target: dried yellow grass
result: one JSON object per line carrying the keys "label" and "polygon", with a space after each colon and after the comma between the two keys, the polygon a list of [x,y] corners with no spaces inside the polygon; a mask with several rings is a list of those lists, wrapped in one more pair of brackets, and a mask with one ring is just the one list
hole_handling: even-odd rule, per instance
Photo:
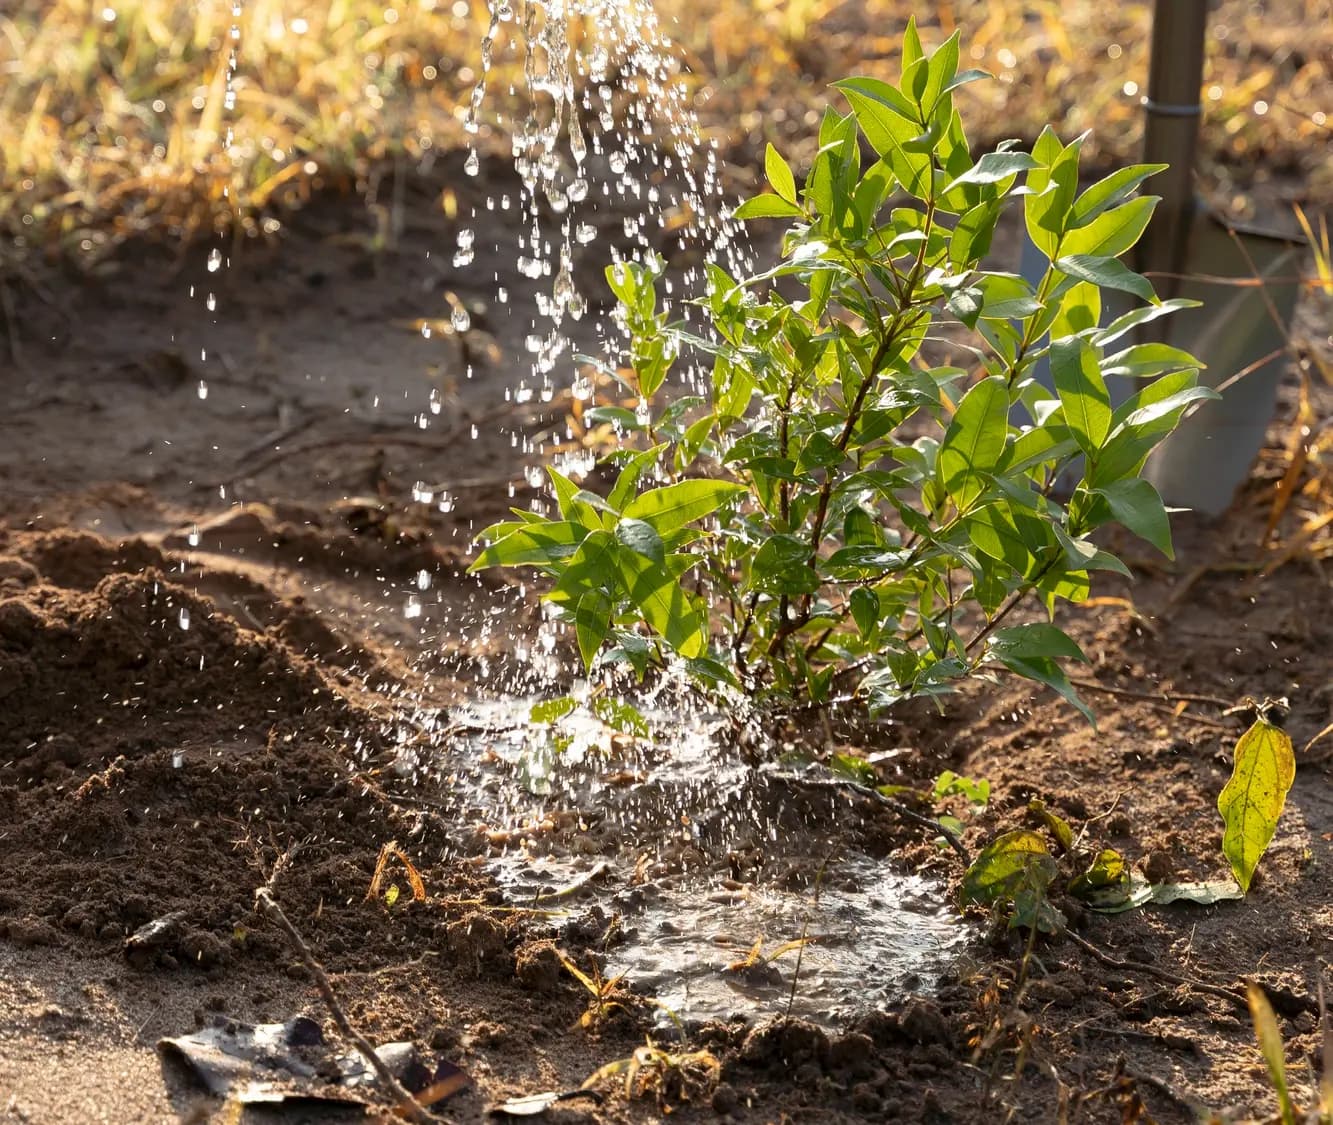
{"label": "dried yellow grass", "polygon": [[[274,229],[282,212],[325,186],[353,187],[374,166],[461,145],[463,108],[474,81],[489,10],[482,0],[325,0],[296,6],[283,0],[157,0],[18,0],[0,20],[0,244],[94,260],[126,238],[147,233],[180,242],[202,231]],[[691,0],[657,0],[661,23],[677,40],[705,130],[743,165],[770,138],[800,156],[827,96],[826,83],[845,74],[893,72],[904,19],[915,6],[904,0],[731,0],[706,11]],[[1108,162],[1132,157],[1140,127],[1138,97],[1145,82],[1150,5],[1034,0],[940,0],[922,30],[934,42],[959,28],[972,65],[992,70],[998,81],[972,86],[967,112],[978,140],[1032,136],[1049,120],[1065,135],[1095,129],[1087,153]],[[1204,149],[1209,176],[1224,184],[1273,173],[1306,185],[1297,192],[1317,202],[1333,197],[1333,174],[1326,159],[1333,102],[1333,0],[1277,0],[1260,7],[1241,0],[1223,0],[1212,17]],[[503,140],[515,106],[502,92],[517,79],[522,60],[508,22],[497,45],[498,66],[483,113]]]}

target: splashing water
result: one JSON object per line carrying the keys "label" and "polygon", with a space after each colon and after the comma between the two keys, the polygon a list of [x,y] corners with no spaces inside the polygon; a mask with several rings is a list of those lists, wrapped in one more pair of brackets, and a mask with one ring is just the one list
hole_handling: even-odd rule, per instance
{"label": "splashing water", "polygon": [[[643,259],[654,253],[653,234],[665,228],[667,212],[674,214],[681,246],[697,245],[707,260],[724,253],[733,272],[750,263],[737,229],[726,214],[716,152],[704,143],[686,86],[679,78],[672,42],[662,31],[650,0],[528,0],[517,9],[507,0],[489,0],[489,23],[480,48],[480,74],[468,104],[465,127],[474,137],[484,129],[481,115],[502,24],[514,24],[523,54],[523,75],[528,107],[522,125],[511,132],[511,155],[522,185],[523,251],[516,266],[529,279],[551,278],[549,294],[539,297],[539,312],[551,322],[550,330],[529,335],[530,373],[549,401],[556,364],[569,351],[563,325],[583,318],[589,302],[576,283],[576,250],[598,241],[599,225],[577,215],[583,204],[599,215],[614,214],[628,206],[641,213],[645,198],[651,213],[623,216],[620,244],[611,246],[610,257]],[[469,175],[479,174],[480,162],[474,142],[464,166]],[[688,270],[684,282],[692,289],[701,277]]]}

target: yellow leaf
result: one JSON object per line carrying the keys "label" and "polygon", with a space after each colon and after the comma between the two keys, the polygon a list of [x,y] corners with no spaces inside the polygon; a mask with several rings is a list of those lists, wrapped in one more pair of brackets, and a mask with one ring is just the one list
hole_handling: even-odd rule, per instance
{"label": "yellow leaf", "polygon": [[1259,718],[1237,743],[1232,777],[1219,795],[1218,808],[1224,822],[1223,851],[1243,891],[1248,891],[1255,870],[1273,836],[1295,774],[1295,757],[1291,738],[1277,727]]}

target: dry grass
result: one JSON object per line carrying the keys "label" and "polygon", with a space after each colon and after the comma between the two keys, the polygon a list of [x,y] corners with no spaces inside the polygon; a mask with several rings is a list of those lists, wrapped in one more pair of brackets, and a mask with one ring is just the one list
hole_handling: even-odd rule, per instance
{"label": "dry grass", "polygon": [[[397,158],[416,162],[464,140],[461,123],[488,17],[482,0],[328,0],[296,6],[273,0],[214,0],[20,0],[0,22],[0,234],[16,237],[18,248],[94,260],[128,236],[147,233],[180,242],[202,232],[230,228],[254,234],[275,230],[283,212],[323,187],[365,186],[368,171]],[[829,80],[851,73],[893,70],[907,0],[759,0],[725,3],[706,21],[692,0],[657,0],[662,23],[678,37],[704,127],[743,166],[767,138],[798,151],[806,147]],[[1132,156],[1138,131],[1137,90],[1144,85],[1150,6],[1050,0],[942,0],[924,36],[936,41],[958,26],[975,65],[993,70],[999,81],[980,86],[967,109],[978,139],[1033,135],[1049,119],[1065,134],[1096,129],[1091,154],[1109,162]],[[1333,99],[1333,0],[1277,0],[1263,6],[1224,0],[1213,17],[1205,146],[1210,173],[1223,181],[1276,174],[1303,184],[1298,192],[1318,202],[1333,196],[1333,175],[1326,158]],[[522,53],[509,23],[501,27],[493,92],[518,82]],[[482,113],[496,142],[507,141],[514,99],[491,94]],[[572,40],[588,42],[587,20]]]}

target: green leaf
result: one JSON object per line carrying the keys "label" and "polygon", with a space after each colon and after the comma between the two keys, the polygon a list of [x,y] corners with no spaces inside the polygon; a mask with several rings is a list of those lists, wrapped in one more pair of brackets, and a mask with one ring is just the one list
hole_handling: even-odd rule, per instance
{"label": "green leaf", "polygon": [[869,78],[851,78],[833,83],[847,97],[859,126],[877,153],[888,165],[904,189],[916,198],[923,198],[929,185],[932,163],[928,153],[911,151],[907,146],[920,137],[920,126],[916,109],[896,90],[881,81]]}
{"label": "green leaf", "polygon": [[1200,302],[1182,298],[1173,298],[1152,306],[1133,310],[1119,317],[1092,337],[1092,344],[1103,348],[1141,325],[1174,312],[1199,306]]}
{"label": "green leaf", "polygon": [[736,208],[732,215],[734,219],[741,221],[762,218],[789,218],[800,217],[803,213],[799,206],[776,195],[764,194],[746,201]]}
{"label": "green leaf", "polygon": [[960,512],[966,512],[986,489],[986,475],[994,469],[1003,454],[1008,433],[1009,398],[1005,380],[999,377],[988,377],[975,384],[962,398],[947,430],[937,458],[937,478]]}
{"label": "green leaf", "polygon": [[765,148],[765,172],[769,183],[780,198],[795,206],[797,205],[797,198],[795,180],[790,167],[770,142]]}
{"label": "green leaf", "polygon": [[1169,559],[1174,559],[1169,520],[1163,501],[1153,485],[1141,477],[1120,480],[1097,489],[1096,493],[1105,499],[1115,519],[1133,533],[1154,546]]}
{"label": "green leaf", "polygon": [[532,705],[529,712],[529,722],[536,724],[551,724],[573,712],[577,706],[577,701],[571,697],[566,696],[548,700],[540,701]]}
{"label": "green leaf", "polygon": [[591,708],[594,714],[606,725],[620,732],[642,738],[648,738],[651,732],[648,722],[637,708],[624,701],[607,696],[599,696],[592,703]]}
{"label": "green leaf", "polygon": [[611,598],[603,590],[590,590],[579,598],[575,611],[575,630],[578,647],[586,671],[591,671],[593,663],[609,631],[611,614],[613,608]]}
{"label": "green leaf", "polygon": [[1086,225],[1067,231],[1061,243],[1061,253],[1069,255],[1089,255],[1117,257],[1129,249],[1136,243],[1146,227],[1158,200],[1156,196],[1143,196],[1102,213]]}
{"label": "green leaf", "polygon": [[1048,686],[1078,710],[1095,730],[1096,726],[1095,715],[1077,694],[1064,671],[1055,660],[1045,657],[1027,657],[1009,653],[1002,649],[991,653],[996,660],[1011,671],[1019,675]]}
{"label": "green leaf", "polygon": [[1284,1046],[1275,1013],[1262,987],[1251,980],[1247,985],[1247,997],[1257,1041],[1277,1096],[1281,1125],[1297,1125],[1297,1113],[1291,1098],[1286,1077]]}
{"label": "green leaf", "polygon": [[1255,869],[1273,837],[1295,775],[1295,757],[1291,739],[1282,729],[1259,718],[1237,742],[1232,776],[1218,798],[1218,808],[1224,822],[1223,851],[1242,890],[1248,892]]}
{"label": "green leaf", "polygon": [[574,554],[579,545],[588,534],[588,529],[580,524],[569,521],[549,521],[519,526],[485,548],[469,568],[470,574],[493,566],[552,565]]}
{"label": "green leaf", "polygon": [[878,623],[880,609],[878,596],[870,589],[860,585],[852,591],[849,600],[850,612],[862,638],[867,638],[872,634]]}
{"label": "green leaf", "polygon": [[1073,835],[1072,830],[1066,820],[1048,809],[1044,801],[1038,799],[1034,799],[1029,802],[1028,808],[1029,812],[1037,817],[1051,834],[1058,844],[1062,853],[1069,853],[1073,848]]}
{"label": "green leaf", "polygon": [[632,551],[619,551],[616,557],[622,581],[631,601],[638,607],[644,619],[682,658],[691,659],[703,656],[708,648],[708,615],[694,604],[676,579],[667,569]]}
{"label": "green leaf", "polygon": [[664,536],[713,513],[728,500],[747,490],[742,485],[718,480],[690,479],[642,493],[624,507],[622,515],[648,522],[659,534]]}
{"label": "green leaf", "polygon": [[1034,622],[994,630],[989,639],[988,646],[991,652],[998,657],[1001,653],[1019,658],[1045,657],[1056,659],[1071,659],[1087,663],[1087,658],[1077,643],[1059,628],[1046,622]]}
{"label": "green leaf", "polygon": [[960,904],[984,906],[1009,905],[1014,907],[1009,926],[1026,925],[1054,933],[1063,927],[1063,917],[1046,902],[1046,892],[1058,874],[1058,867],[1041,836],[1031,831],[1019,829],[1005,833],[985,848],[970,865],[964,877],[960,893]]}
{"label": "green leaf", "polygon": [[1129,889],[1130,875],[1122,855],[1113,849],[1103,849],[1087,869],[1072,880],[1069,885],[1069,893],[1078,898],[1092,900],[1122,895]]}
{"label": "green leaf", "polygon": [[945,190],[946,193],[963,184],[991,184],[1000,182],[1023,171],[1038,167],[1038,162],[1031,156],[1025,153],[1012,151],[985,153],[974,166],[952,181]]}
{"label": "green leaf", "polygon": [[859,784],[873,787],[878,784],[879,779],[874,766],[863,758],[851,754],[841,753],[833,753],[827,761],[828,769]]}
{"label": "green leaf", "polygon": [[621,512],[632,495],[644,473],[657,462],[665,447],[660,445],[650,449],[630,454],[622,460],[616,482],[607,498],[608,505],[614,512]]}
{"label": "green leaf", "polygon": [[1094,455],[1100,450],[1111,428],[1112,413],[1108,389],[1099,369],[1094,349],[1079,337],[1069,337],[1052,343],[1050,350],[1050,368],[1069,429],[1086,453]]}
{"label": "green leaf", "polygon": [[981,203],[967,210],[959,219],[950,238],[949,251],[949,260],[954,267],[960,269],[968,268],[988,254],[1001,209],[1000,202],[996,200]]}
{"label": "green leaf", "polygon": [[963,795],[974,808],[983,809],[988,805],[991,788],[990,782],[985,779],[974,779],[958,774],[954,771],[945,769],[937,777],[931,791],[931,800],[937,803],[953,795]]}
{"label": "green leaf", "polygon": [[1076,228],[1085,225],[1102,212],[1128,198],[1146,179],[1159,172],[1167,169],[1167,164],[1148,164],[1131,166],[1117,170],[1085,190],[1076,201],[1071,214],[1072,226]]}
{"label": "green leaf", "polygon": [[1058,258],[1055,264],[1056,268],[1067,275],[1093,284],[1101,288],[1127,292],[1155,305],[1159,300],[1150,282],[1144,277],[1125,266],[1118,258],[1091,254],[1076,254]]}
{"label": "green leaf", "polygon": [[665,565],[665,548],[660,534],[651,524],[643,520],[627,516],[621,519],[615,529],[615,539],[626,547],[660,565]]}
{"label": "green leaf", "polygon": [[609,406],[596,406],[584,412],[583,417],[585,421],[595,424],[609,423],[626,432],[634,432],[645,428],[644,424],[640,422],[635,411],[623,407]]}

